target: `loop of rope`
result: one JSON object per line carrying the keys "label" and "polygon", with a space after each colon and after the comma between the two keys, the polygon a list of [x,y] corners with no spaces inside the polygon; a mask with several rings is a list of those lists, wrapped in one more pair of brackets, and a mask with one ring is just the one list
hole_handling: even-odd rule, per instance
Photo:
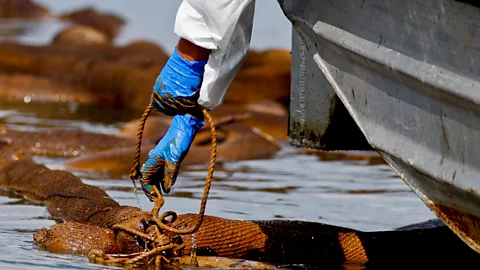
{"label": "loop of rope", "polygon": [[[210,123],[211,136],[212,140],[212,145],[207,177],[205,181],[204,193],[201,202],[199,212],[199,216],[195,225],[188,229],[177,229],[169,226],[163,223],[161,219],[158,218],[158,213],[153,213],[153,219],[159,228],[181,235],[189,234],[193,233],[198,230],[202,223],[204,218],[205,210],[211,185],[211,182],[213,178],[215,162],[216,160],[217,138],[215,125],[213,120],[209,114],[206,109],[202,108],[202,111],[206,120]],[[157,195],[161,196],[160,192],[155,187]],[[161,208],[154,207],[153,211],[157,211]],[[155,202],[156,203],[161,201],[157,199]]]}
{"label": "loop of rope", "polygon": [[[166,231],[174,233],[177,236],[182,235],[191,234],[197,231],[204,220],[206,205],[213,177],[216,158],[217,142],[217,135],[214,121],[206,109],[202,108],[202,112],[206,120],[210,123],[211,139],[212,146],[211,151],[207,177],[206,178],[204,191],[200,206],[198,217],[194,226],[184,229],[179,229],[167,224],[172,224],[175,222],[177,215],[174,211],[167,211],[159,216],[159,212],[165,201],[157,187],[154,184],[153,189],[157,196],[154,200],[154,205],[151,211],[152,217],[154,224],[154,236],[145,233],[135,229],[119,224],[113,226],[113,230],[120,230],[133,235],[147,243],[151,244],[152,248],[148,250],[148,244],[145,246],[147,251],[129,254],[106,254],[98,250],[92,250],[87,257],[95,261],[105,263],[130,264],[135,264],[142,260],[154,256],[148,261],[148,265],[152,263],[159,267],[162,261],[170,264],[170,259],[179,256],[178,251],[184,247],[184,244],[174,243],[173,238],[161,233]],[[141,178],[140,166],[140,156],[143,131],[146,121],[152,109],[151,103],[146,109],[140,120],[139,127],[137,134],[137,142],[134,160],[134,164],[131,171],[130,177],[135,185],[135,181]],[[222,121],[229,122],[233,119],[224,119]],[[170,220],[166,219],[170,216]]]}

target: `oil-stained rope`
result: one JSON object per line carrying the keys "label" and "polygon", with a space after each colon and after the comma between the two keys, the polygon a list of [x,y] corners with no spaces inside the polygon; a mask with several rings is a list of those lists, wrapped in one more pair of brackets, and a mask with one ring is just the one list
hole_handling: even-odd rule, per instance
{"label": "oil-stained rope", "polygon": [[[151,212],[153,220],[156,226],[155,233],[153,237],[145,233],[129,227],[124,226],[120,224],[114,225],[112,229],[120,230],[134,235],[142,239],[146,242],[152,243],[153,248],[147,251],[143,252],[128,254],[106,254],[97,250],[93,250],[89,253],[88,257],[96,262],[126,264],[134,264],[148,257],[154,256],[148,263],[154,262],[158,267],[162,261],[169,263],[170,261],[165,255],[167,251],[171,251],[171,256],[179,256],[176,252],[181,249],[185,245],[173,243],[170,239],[162,238],[162,231],[168,231],[180,235],[192,234],[198,230],[202,223],[204,218],[206,205],[213,177],[216,158],[217,142],[217,135],[214,121],[206,109],[202,108],[202,112],[205,119],[210,123],[211,139],[212,145],[207,177],[206,176],[204,192],[201,202],[198,217],[194,226],[184,229],[178,229],[166,224],[169,223],[173,224],[176,218],[176,213],[172,211],[168,211],[159,216],[159,209],[163,206],[164,200],[161,193],[156,186],[153,186],[157,196],[154,200],[154,205]],[[133,167],[130,176],[135,186],[135,181],[141,178],[140,166],[140,157],[142,137],[146,121],[152,109],[151,103],[141,117],[137,134],[137,141]],[[171,217],[170,222],[165,218]],[[230,123],[231,120],[225,121]]]}

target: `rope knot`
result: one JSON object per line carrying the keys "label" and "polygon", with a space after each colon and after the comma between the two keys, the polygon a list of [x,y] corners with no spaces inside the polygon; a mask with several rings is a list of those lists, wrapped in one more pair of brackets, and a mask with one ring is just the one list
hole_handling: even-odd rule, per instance
{"label": "rope knot", "polygon": [[[98,250],[92,250],[88,256],[91,260],[104,263],[125,264],[135,264],[146,259],[148,265],[153,263],[158,267],[163,262],[170,264],[171,260],[182,255],[182,250],[185,245],[181,236],[195,233],[200,227],[204,218],[206,205],[213,176],[216,157],[217,139],[215,125],[207,110],[202,108],[203,115],[210,125],[212,145],[210,161],[208,169],[208,174],[205,183],[204,194],[200,206],[199,215],[194,226],[189,228],[181,229],[175,228],[174,224],[177,218],[177,214],[173,211],[167,211],[160,215],[159,212],[165,201],[161,193],[156,186],[152,186],[156,195],[151,213],[151,220],[146,220],[147,227],[144,232],[138,230],[121,224],[117,224],[112,227],[116,232],[121,231],[134,235],[137,239],[137,242],[143,242],[146,251],[129,254],[107,254]],[[145,123],[152,109],[151,103],[146,109],[140,121],[137,136],[137,143],[134,162],[130,175],[135,189],[135,180],[141,179],[140,164],[140,157],[142,136]]]}

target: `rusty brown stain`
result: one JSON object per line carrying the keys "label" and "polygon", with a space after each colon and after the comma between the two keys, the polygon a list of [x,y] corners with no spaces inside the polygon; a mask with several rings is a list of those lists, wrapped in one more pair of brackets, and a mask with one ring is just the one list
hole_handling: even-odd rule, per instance
{"label": "rusty brown stain", "polygon": [[480,217],[467,213],[460,211],[448,206],[438,204],[431,202],[426,202],[426,204],[434,214],[438,217],[463,241],[471,248],[475,251],[480,254]]}

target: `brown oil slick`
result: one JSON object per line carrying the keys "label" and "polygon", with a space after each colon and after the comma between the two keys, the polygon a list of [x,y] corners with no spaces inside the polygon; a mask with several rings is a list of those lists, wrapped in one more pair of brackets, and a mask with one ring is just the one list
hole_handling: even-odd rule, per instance
{"label": "brown oil slick", "polygon": [[47,18],[52,16],[51,12],[45,7],[31,0],[0,0],[0,18],[4,18],[11,19],[15,18],[38,19],[42,19]]}
{"label": "brown oil slick", "polygon": [[[250,127],[239,123],[232,123],[218,129],[219,141],[217,151],[217,162],[224,162],[265,158],[269,158],[282,148],[279,145],[254,132]],[[68,170],[79,171],[85,170],[90,171],[98,171],[109,172],[113,174],[128,174],[131,168],[135,150],[135,145],[129,147],[119,147],[97,153],[76,158],[65,161],[65,164]],[[209,130],[205,129],[199,133],[185,158],[182,162],[183,166],[203,164],[207,164],[210,158],[210,135]],[[156,145],[153,143],[143,143],[141,150],[141,160],[144,161],[148,155],[148,152]],[[165,127],[169,126],[165,123]]]}
{"label": "brown oil slick", "polygon": [[[271,137],[275,140],[284,141],[288,140],[287,132],[288,124],[288,114],[285,108],[277,102],[266,100],[256,102],[248,103],[244,105],[239,105],[225,104],[210,113],[214,119],[221,119],[227,117],[233,117],[245,115],[248,116],[236,122],[244,124],[252,128],[255,128]],[[163,134],[165,127],[169,126],[171,122],[171,118],[157,113],[152,115],[147,118],[143,136],[144,138],[148,138],[154,141],[158,141]],[[129,138],[136,138],[139,121],[137,119],[131,121],[120,129],[119,136]]]}
{"label": "brown oil slick", "polygon": [[[168,59],[168,55],[162,49],[155,45],[147,42],[139,41],[126,46],[116,46],[109,44],[87,44],[63,42],[42,46],[14,44],[0,44],[0,74],[7,81],[10,75],[20,75],[31,78],[49,80],[53,84],[63,85],[67,89],[76,89],[66,93],[94,96],[84,101],[94,104],[103,104],[127,108],[131,108],[142,111],[150,101],[153,85],[157,76]],[[290,81],[289,65],[281,67],[269,62],[241,69],[233,81],[225,98],[224,104],[247,104],[264,100],[270,100],[279,102],[285,106],[288,105]],[[32,92],[31,88],[26,88],[20,83],[11,80],[7,83],[21,92]],[[45,99],[42,95],[42,89],[30,93],[38,96],[40,101]],[[65,95],[58,91],[57,95]],[[62,87],[56,87],[60,91]]]}
{"label": "brown oil slick", "polygon": [[91,153],[95,153],[114,148],[134,145],[134,141],[129,139],[103,134],[91,133],[79,130],[57,129],[52,129],[36,131],[30,131],[6,130],[0,133],[0,141],[4,143],[11,151],[20,152],[34,156],[58,157],[67,158],[82,156]]}
{"label": "brown oil slick", "polygon": [[112,41],[118,34],[122,27],[125,23],[125,20],[119,16],[114,14],[99,13],[94,9],[90,8],[82,9],[60,15],[60,19],[67,20],[71,21],[77,24],[88,26],[92,28],[96,29],[102,33]]}

